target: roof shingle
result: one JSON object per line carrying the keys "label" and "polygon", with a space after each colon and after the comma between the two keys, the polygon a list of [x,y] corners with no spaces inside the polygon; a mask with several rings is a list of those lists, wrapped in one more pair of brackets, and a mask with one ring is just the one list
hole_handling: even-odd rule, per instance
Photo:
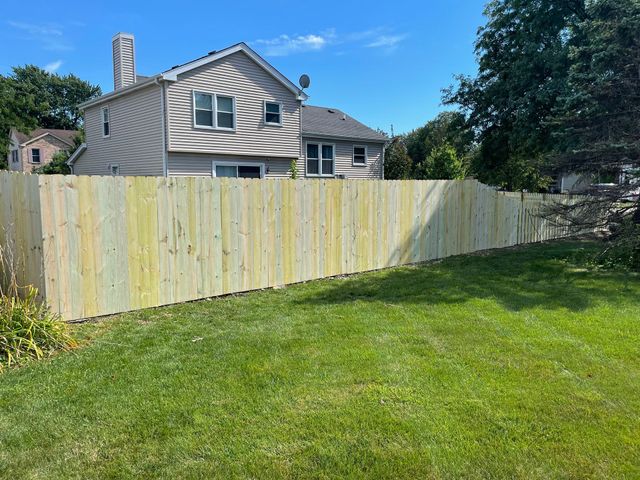
{"label": "roof shingle", "polygon": [[387,136],[376,131],[370,128],[336,108],[319,107],[317,106],[303,105],[301,112],[302,120],[302,130],[303,134],[309,136],[318,135],[343,138],[367,140],[379,142],[383,142],[389,140]]}
{"label": "roof shingle", "polygon": [[79,132],[76,130],[52,129],[45,129],[39,128],[35,129],[28,134],[23,133],[16,130],[15,135],[19,143],[22,144],[40,136],[46,133],[53,135],[58,138],[71,145],[73,145],[74,139]]}

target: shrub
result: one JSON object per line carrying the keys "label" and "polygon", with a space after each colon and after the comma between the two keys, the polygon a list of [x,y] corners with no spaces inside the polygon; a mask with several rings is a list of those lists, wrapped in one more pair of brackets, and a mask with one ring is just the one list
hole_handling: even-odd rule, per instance
{"label": "shrub", "polygon": [[17,364],[29,359],[39,359],[50,355],[58,350],[67,350],[75,346],[75,342],[69,333],[67,325],[58,315],[51,312],[46,305],[37,301],[37,289],[29,287],[24,297],[1,295],[0,300],[0,371],[6,366]]}
{"label": "shrub", "polygon": [[71,173],[71,168],[65,163],[69,160],[70,155],[68,151],[61,150],[55,153],[52,158],[51,162],[48,163],[34,170],[33,173],[44,174],[60,174],[67,175]]}
{"label": "shrub", "polygon": [[17,286],[14,263],[10,260],[13,256],[4,254],[0,246],[0,273],[5,284],[5,288],[0,287],[0,372],[6,367],[22,363],[30,359],[40,359],[48,356],[58,350],[67,350],[76,346],[76,342],[71,335],[67,324],[63,322],[59,315],[51,312],[48,307],[37,299],[37,289],[31,286],[22,289]]}
{"label": "shrub", "polygon": [[457,149],[446,143],[436,147],[426,156],[425,160],[418,165],[416,174],[417,178],[426,179],[463,179],[466,174],[465,166],[455,150]]}

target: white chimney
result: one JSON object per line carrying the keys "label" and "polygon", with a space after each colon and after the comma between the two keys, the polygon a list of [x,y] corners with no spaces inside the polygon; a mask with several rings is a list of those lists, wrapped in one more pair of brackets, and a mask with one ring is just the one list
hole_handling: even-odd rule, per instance
{"label": "white chimney", "polygon": [[133,34],[122,33],[117,33],[112,39],[114,78],[114,91],[136,83],[135,53],[134,38]]}

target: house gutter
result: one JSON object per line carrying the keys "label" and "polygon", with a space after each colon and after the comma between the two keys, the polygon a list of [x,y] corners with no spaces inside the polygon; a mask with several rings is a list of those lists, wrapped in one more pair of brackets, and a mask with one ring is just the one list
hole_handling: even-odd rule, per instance
{"label": "house gutter", "polygon": [[119,89],[96,98],[82,103],[78,105],[79,109],[83,110],[88,107],[97,105],[130,93],[137,90],[153,85],[157,79],[161,78],[160,74],[127,87]]}
{"label": "house gutter", "polygon": [[382,147],[381,162],[381,180],[384,180],[384,175],[385,157],[386,149],[389,143],[385,142]]}
{"label": "house gutter", "polygon": [[332,135],[320,133],[316,133],[308,131],[303,131],[301,136],[308,138],[315,138],[333,140],[353,141],[369,143],[379,143],[386,144],[388,141],[388,139],[373,138],[357,137],[352,137],[336,135]]}
{"label": "house gutter", "polygon": [[83,142],[69,158],[66,163],[70,168],[72,174],[75,172],[73,171],[75,162],[84,152],[87,148],[87,144]]}

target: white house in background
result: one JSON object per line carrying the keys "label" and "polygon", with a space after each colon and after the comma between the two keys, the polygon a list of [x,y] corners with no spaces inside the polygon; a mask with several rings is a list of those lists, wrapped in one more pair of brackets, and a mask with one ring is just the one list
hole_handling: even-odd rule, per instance
{"label": "white house in background", "polygon": [[307,95],[243,42],[209,54],[150,77],[136,75],[134,37],[121,32],[113,37],[114,91],[82,104],[85,122],[86,142],[68,161],[75,174],[108,175],[267,177],[290,177],[293,161],[299,176],[318,178],[382,178],[384,150],[388,138],[363,124],[338,109],[305,105]]}

